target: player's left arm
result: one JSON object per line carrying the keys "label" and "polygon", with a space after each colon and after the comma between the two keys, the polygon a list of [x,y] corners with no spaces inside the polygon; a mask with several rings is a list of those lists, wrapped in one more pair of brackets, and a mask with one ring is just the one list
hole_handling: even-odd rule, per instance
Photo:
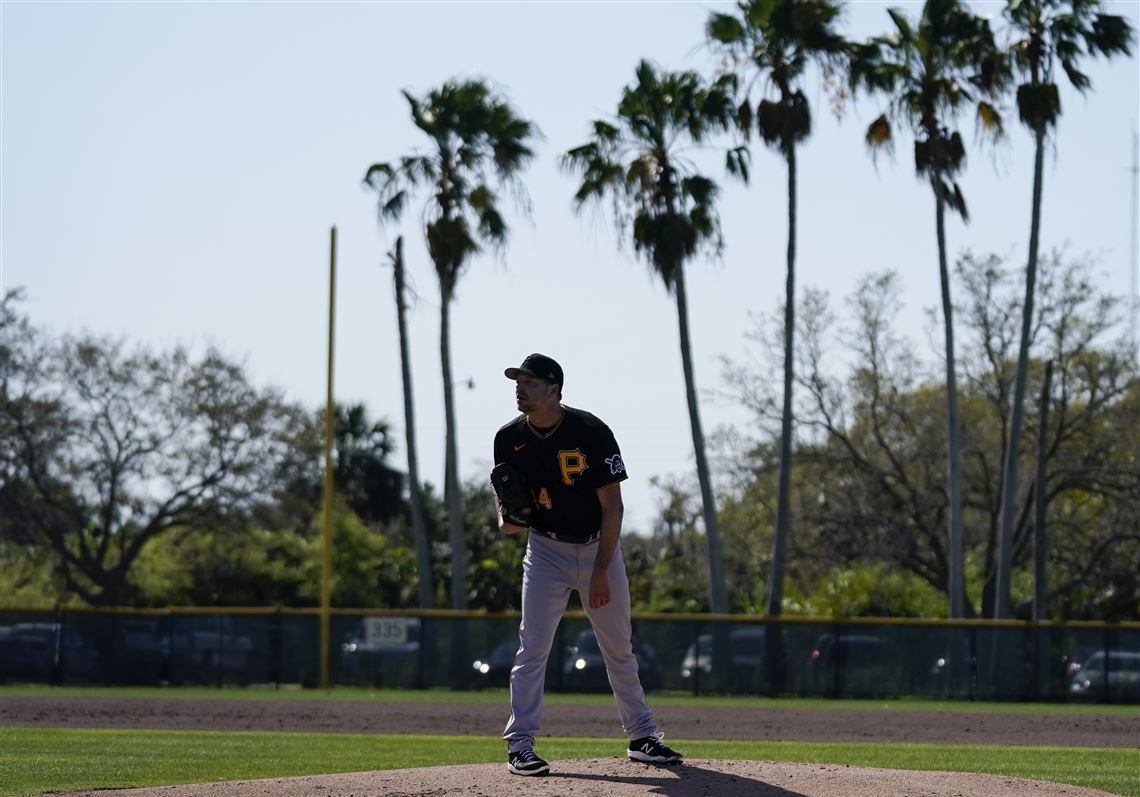
{"label": "player's left arm", "polygon": [[613,561],[618,545],[624,512],[620,482],[615,482],[598,489],[597,494],[601,507],[601,523],[599,545],[590,579],[589,592],[590,608],[601,608],[612,600],[608,575],[609,568]]}

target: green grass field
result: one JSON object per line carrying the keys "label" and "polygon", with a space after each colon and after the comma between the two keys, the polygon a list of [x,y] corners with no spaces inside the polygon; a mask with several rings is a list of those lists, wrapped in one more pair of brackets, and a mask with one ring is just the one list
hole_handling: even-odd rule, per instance
{"label": "green grass field", "polygon": [[[54,791],[293,776],[435,765],[503,761],[503,743],[496,738],[355,734],[44,729],[0,727],[0,797],[21,797]],[[821,744],[785,742],[731,742],[676,739],[676,744],[691,758],[770,760],[927,770],[975,772],[1054,781],[1135,797],[1140,797],[1140,750],[947,745]],[[437,700],[502,702],[504,694],[341,691],[317,692],[197,689],[87,689],[26,687],[0,689],[0,699],[16,695],[174,697],[273,699]],[[902,710],[998,710],[1042,713],[1136,714],[1136,707],[999,704],[945,704],[906,700],[892,703],[700,698],[700,705],[724,704],[740,707],[888,708]],[[540,752],[552,759],[620,756],[623,748],[615,739],[543,739]],[[656,695],[654,704],[694,704],[696,698]],[[550,695],[550,702],[593,702],[594,697]],[[606,703],[613,698],[602,695],[595,699]]]}

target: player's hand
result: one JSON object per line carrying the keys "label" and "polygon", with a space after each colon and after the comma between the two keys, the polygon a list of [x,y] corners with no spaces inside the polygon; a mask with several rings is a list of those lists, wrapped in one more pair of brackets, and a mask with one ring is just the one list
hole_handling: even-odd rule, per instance
{"label": "player's hand", "polygon": [[611,600],[610,587],[607,572],[594,570],[591,575],[589,586],[589,600],[590,608],[595,609],[605,607]]}

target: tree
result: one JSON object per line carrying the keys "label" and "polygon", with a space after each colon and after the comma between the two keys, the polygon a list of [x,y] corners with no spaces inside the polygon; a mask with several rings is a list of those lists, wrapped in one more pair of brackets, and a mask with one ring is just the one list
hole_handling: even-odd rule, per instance
{"label": "tree", "polygon": [[494,182],[523,192],[519,174],[533,156],[531,145],[538,135],[536,127],[521,116],[482,79],[449,81],[419,98],[404,90],[414,124],[430,139],[431,148],[427,154],[412,154],[392,163],[375,163],[367,171],[364,182],[378,191],[380,221],[399,220],[413,190],[427,188],[431,195],[424,208],[425,239],[439,282],[441,299],[440,346],[446,425],[445,489],[452,560],[451,592],[453,609],[463,609],[467,607],[466,560],[450,346],[450,307],[465,266],[486,246],[502,247],[508,238],[508,226],[499,209]]}
{"label": "tree", "polygon": [[[800,86],[809,62],[832,63],[845,52],[846,42],[831,27],[839,13],[839,5],[828,0],[743,0],[737,3],[739,16],[714,12],[705,27],[708,37],[722,46],[732,60],[732,69],[742,77],[753,72],[764,82],[766,91],[753,113],[747,97],[739,109],[741,129],[750,137],[754,121],[763,141],[783,155],[787,166],[788,224],[786,271],[784,343],[784,385],[776,521],[767,611],[771,617],[781,613],[787,541],[790,532],[789,501],[793,428],[792,408],[794,339],[796,225],[797,213],[796,148],[811,132],[810,106]],[[768,99],[769,92],[775,93],[775,99]]]}
{"label": "tree", "polygon": [[260,390],[249,384],[243,369],[212,349],[197,359],[183,348],[158,353],[139,347],[130,352],[122,341],[85,335],[52,340],[39,333],[15,308],[18,295],[8,294],[3,307],[3,347],[0,351],[0,430],[4,483],[0,491],[0,513],[6,538],[10,532],[51,547],[64,588],[91,604],[110,605],[133,602],[137,596],[130,570],[144,549],[177,528],[189,532],[242,527],[291,486],[310,483],[318,460],[319,440],[306,410],[286,402],[275,390]]}
{"label": "tree", "polygon": [[360,403],[347,406],[337,404],[334,409],[334,489],[364,523],[387,523],[403,511],[403,474],[391,467],[387,461],[393,450],[389,423],[381,420],[374,423],[369,419],[366,407]]}
{"label": "tree", "polygon": [[896,31],[853,47],[850,68],[851,86],[888,97],[888,110],[870,124],[865,139],[873,151],[892,146],[892,125],[905,123],[915,134],[914,155],[917,175],[927,178],[935,199],[935,215],[945,341],[948,519],[950,559],[949,592],[951,617],[962,617],[963,607],[961,460],[959,433],[960,425],[955,365],[953,317],[945,229],[946,206],[968,221],[967,206],[954,177],[965,167],[966,154],[960,133],[954,127],[957,115],[967,103],[975,103],[980,130],[995,136],[1001,135],[1001,119],[996,109],[983,98],[995,96],[1004,84],[1008,68],[986,19],[972,14],[960,0],[927,0],[917,27],[899,9],[888,10]]}
{"label": "tree", "polygon": [[636,82],[623,90],[614,121],[594,120],[591,141],[565,153],[562,166],[582,177],[573,202],[579,212],[585,204],[612,197],[618,233],[631,232],[635,251],[644,256],[654,273],[675,296],[688,408],[709,549],[711,607],[714,612],[725,612],[727,603],[722,554],[716,515],[717,509],[706,455],[693,370],[684,267],[705,246],[718,252],[722,244],[715,203],[718,188],[712,180],[698,173],[685,154],[685,144],[702,142],[711,132],[728,129],[735,117],[727,79],[709,88],[694,72],[662,73],[644,59],[636,68]]}
{"label": "tree", "polygon": [[403,256],[403,237],[399,236],[390,257],[394,273],[394,284],[400,345],[405,424],[405,435],[407,450],[409,496],[419,584],[419,596],[420,608],[427,609],[434,606],[429,540],[419,476],[418,453],[416,442],[413,389],[406,317],[406,280]]}
{"label": "tree", "polygon": [[[808,290],[797,317],[805,319],[797,331],[798,415],[804,438],[797,450],[793,504],[802,528],[791,549],[789,572],[805,594],[838,571],[885,563],[893,570],[911,573],[938,590],[948,590],[949,555],[944,531],[949,499],[940,487],[945,405],[941,383],[927,373],[914,345],[891,328],[901,308],[898,277],[890,273],[867,275],[850,301],[850,320],[840,327],[821,293]],[[1030,411],[1026,429],[1044,433],[1044,507],[1054,540],[1048,553],[1048,595],[1053,619],[1121,619],[1140,615],[1140,587],[1135,576],[1139,553],[1140,475],[1134,452],[1140,448],[1140,379],[1124,342],[1110,339],[1120,324],[1119,303],[1097,292],[1087,264],[1055,254],[1041,259],[1040,312],[1034,327],[1030,380],[1033,387],[1044,381],[1042,362],[1056,364],[1047,424]],[[965,256],[955,270],[964,300],[955,308],[962,327],[963,495],[967,570],[966,617],[992,612],[1001,464],[1012,372],[1008,365],[1017,340],[1019,297],[1012,271],[998,258]],[[734,391],[758,414],[767,432],[740,466],[757,475],[727,502],[725,526],[758,526],[750,517],[769,512],[772,492],[767,475],[772,466],[778,403],[771,377],[779,370],[778,323],[772,319],[761,336],[768,365],[762,371],[734,364]],[[1017,504],[1013,564],[1020,569],[1016,615],[1028,618],[1032,596],[1029,574],[1037,500],[1031,493]],[[848,347],[850,367],[841,373],[829,359]]]}
{"label": "tree", "polygon": [[1083,93],[1092,85],[1080,68],[1081,56],[1128,54],[1132,33],[1131,27],[1123,17],[1098,13],[1099,0],[1008,0],[1004,13],[1014,38],[1010,46],[1014,66],[1022,81],[1016,90],[1020,120],[1034,133],[1035,151],[1031,219],[1020,341],[1010,416],[1010,425],[1002,479],[1002,505],[996,611],[997,618],[1007,618],[1011,613],[1010,588],[1015,503],[1018,492],[1018,466],[1024,410],[1040,233],[1040,216],[1043,187],[1043,154],[1049,130],[1056,125],[1061,112],[1058,87],[1053,80],[1058,62],[1073,86]]}

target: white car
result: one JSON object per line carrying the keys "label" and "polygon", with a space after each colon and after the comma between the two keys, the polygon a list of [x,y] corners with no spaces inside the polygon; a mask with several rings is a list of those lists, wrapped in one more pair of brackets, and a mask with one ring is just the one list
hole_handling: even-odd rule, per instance
{"label": "white car", "polygon": [[1070,692],[1075,696],[1094,698],[1100,696],[1106,689],[1112,696],[1140,696],[1140,652],[1122,651],[1114,650],[1106,652],[1102,650],[1092,654],[1074,675],[1070,683]]}

